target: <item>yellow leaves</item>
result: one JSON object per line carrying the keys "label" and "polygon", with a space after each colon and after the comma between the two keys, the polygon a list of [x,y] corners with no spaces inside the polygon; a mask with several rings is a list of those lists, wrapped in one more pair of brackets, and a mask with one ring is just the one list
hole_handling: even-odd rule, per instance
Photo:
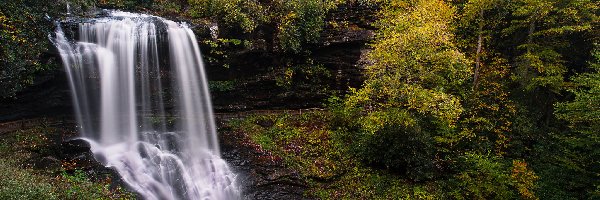
{"label": "yellow leaves", "polygon": [[[448,30],[450,26],[449,25],[454,15],[453,9],[442,1],[433,0],[433,1],[428,0],[426,1],[420,1],[408,12],[399,12],[386,10],[382,11],[387,13],[380,22],[384,39],[385,38],[396,38],[400,36],[399,40],[411,40],[410,37],[423,38],[422,42],[432,41],[433,44],[443,44],[448,43],[448,39],[452,39],[452,33]],[[403,33],[397,35],[393,33]],[[393,34],[386,34],[391,32]]]}
{"label": "yellow leaves", "polygon": [[525,161],[517,160],[513,160],[513,166],[512,170],[511,177],[515,183],[518,191],[522,198],[525,199],[535,200],[540,199],[536,197],[534,192],[532,191],[535,185],[535,183],[539,178],[533,171],[527,168],[527,164]]}
{"label": "yellow leaves", "polygon": [[443,1],[437,0],[433,1],[418,1],[406,9],[402,8],[387,7],[384,12],[383,18],[379,20],[380,31],[378,32],[377,39],[372,45],[374,49],[368,56],[373,61],[373,65],[367,67],[367,73],[370,79],[378,79],[384,76],[391,76],[395,79],[402,80],[406,83],[414,83],[423,85],[427,88],[431,85],[445,85],[450,82],[454,84],[459,84],[468,77],[471,72],[468,62],[464,55],[458,51],[453,42],[454,38],[450,23],[454,17],[454,9]]}
{"label": "yellow leaves", "polygon": [[459,117],[463,110],[459,99],[451,95],[445,93],[413,86],[409,86],[404,89],[407,95],[407,103],[405,104],[409,109],[414,110],[420,113],[426,114],[430,114],[449,124],[454,124]]}
{"label": "yellow leaves", "polygon": [[265,12],[264,8],[259,3],[255,1],[231,0],[188,0],[190,7],[185,12],[195,18],[212,18],[217,20],[217,21],[232,25],[236,25],[243,29],[246,33],[252,32],[257,27],[259,22],[265,20],[264,12]]}
{"label": "yellow leaves", "polygon": [[415,127],[417,125],[417,121],[405,110],[396,108],[390,108],[392,109],[375,111],[369,113],[365,116],[360,119],[362,121],[361,126],[362,126],[362,130],[369,134],[374,134],[387,126]]}
{"label": "yellow leaves", "polygon": [[324,6],[325,10],[329,10],[337,8],[337,6],[341,4],[346,3],[347,0],[326,0],[328,1],[323,1],[323,8]]}
{"label": "yellow leaves", "polygon": [[507,153],[505,151],[508,149],[509,145],[509,138],[504,134],[503,134],[501,130],[496,129],[495,131],[498,137],[495,142],[495,148],[494,150],[497,156],[503,156]]}
{"label": "yellow leaves", "polygon": [[7,17],[2,13],[0,11],[0,32],[3,36],[8,37],[8,39],[21,45],[25,44],[27,41],[25,38],[21,37],[22,31],[15,26],[16,22]]}
{"label": "yellow leaves", "polygon": [[371,100],[370,95],[373,94],[371,89],[367,87],[364,88],[360,90],[356,90],[355,88],[351,88],[349,89],[349,93],[350,95],[346,99],[344,103],[346,107],[350,108],[359,106]]}
{"label": "yellow leaves", "polygon": [[15,23],[13,22],[1,12],[0,13],[0,29],[1,27],[3,32],[8,32],[10,30],[15,30],[16,28],[11,24]]}
{"label": "yellow leaves", "polygon": [[[462,112],[462,108],[459,99],[447,93],[443,88],[449,88],[462,83],[470,74],[468,63],[463,54],[458,51],[453,43],[454,36],[450,24],[454,16],[454,9],[443,0],[419,0],[411,3],[392,1],[387,3],[382,12],[382,19],[378,22],[381,29],[378,34],[378,38],[372,46],[374,50],[369,54],[369,58],[373,61],[373,65],[367,67],[368,78],[364,87],[358,91],[353,91],[345,103],[349,106],[361,106],[368,111],[375,111],[393,108],[400,108],[409,110],[413,112],[432,116],[450,125],[454,124]],[[376,113],[369,114],[367,124],[369,131],[387,122]]]}
{"label": "yellow leaves", "polygon": [[[367,85],[359,91],[354,90],[346,101],[346,106],[352,107],[355,106],[373,106],[368,102],[375,100],[385,100],[379,103],[376,109],[378,110],[394,108],[405,108],[412,111],[426,115],[431,115],[448,124],[453,125],[457,120],[463,111],[460,100],[452,95],[442,92],[423,88],[417,85],[402,84],[402,83],[396,85],[390,81],[384,83],[378,87],[377,84],[371,85]],[[378,122],[377,115],[371,116],[374,120],[373,123]],[[365,107],[368,112],[374,108]]]}
{"label": "yellow leaves", "polygon": [[290,12],[284,16],[282,18],[279,27],[278,25],[279,32],[284,32],[291,27],[293,27],[294,23],[294,20],[297,19],[297,14],[293,11]]}
{"label": "yellow leaves", "polygon": [[541,20],[551,12],[554,7],[553,2],[545,0],[521,0],[518,2],[523,4],[523,6],[518,7],[513,14],[517,16],[526,16],[529,18],[528,21],[534,21]]}
{"label": "yellow leaves", "polygon": [[362,123],[363,129],[369,132],[369,134],[373,134],[383,127],[386,123],[386,117],[387,117],[386,113],[382,112],[373,112],[364,118],[364,123]]}

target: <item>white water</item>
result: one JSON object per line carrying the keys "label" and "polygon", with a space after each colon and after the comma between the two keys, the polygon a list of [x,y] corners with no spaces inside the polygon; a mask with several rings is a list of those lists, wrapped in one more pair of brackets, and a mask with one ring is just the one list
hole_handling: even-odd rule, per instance
{"label": "white water", "polygon": [[[78,42],[69,42],[60,26],[56,33],[55,43],[61,55],[73,95],[74,106],[82,137],[90,142],[96,158],[107,166],[114,167],[128,184],[147,199],[240,199],[239,191],[235,182],[235,176],[220,155],[212,109],[201,55],[195,36],[186,25],[152,16],[114,11],[107,17],[79,23]],[[164,105],[174,105],[169,110]],[[174,122],[175,126],[168,126]]]}

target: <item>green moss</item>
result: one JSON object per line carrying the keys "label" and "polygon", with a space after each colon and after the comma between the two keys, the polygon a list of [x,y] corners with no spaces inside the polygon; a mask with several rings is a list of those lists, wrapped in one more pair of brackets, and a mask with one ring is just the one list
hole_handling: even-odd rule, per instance
{"label": "green moss", "polygon": [[40,126],[31,128],[17,131],[1,135],[0,140],[0,169],[0,199],[80,199],[84,200],[89,199],[135,199],[135,195],[126,191],[123,188],[109,189],[112,180],[108,177],[94,177],[94,181],[80,169],[75,166],[74,171],[68,172],[61,168],[57,169],[31,169],[26,167],[34,160],[47,156],[51,156],[55,154],[51,139],[65,133],[65,131],[50,127]]}
{"label": "green moss", "polygon": [[[72,173],[68,173],[64,171],[61,174],[61,179],[60,177],[61,184],[57,185],[62,197],[69,199],[135,199],[135,196],[133,194],[126,192],[120,187],[113,191],[109,189],[110,184],[106,183],[100,183],[92,182],[84,172],[80,170],[76,170]],[[110,179],[105,179],[105,181],[110,181]]]}
{"label": "green moss", "polygon": [[229,91],[234,90],[236,86],[236,82],[234,81],[210,81],[208,82],[210,91],[225,92]]}
{"label": "green moss", "polygon": [[47,177],[36,174],[33,170],[23,169],[18,166],[14,161],[7,159],[1,158],[0,161],[0,182],[0,199],[46,199],[50,200],[55,199],[60,199],[58,194],[51,183],[47,181]]}

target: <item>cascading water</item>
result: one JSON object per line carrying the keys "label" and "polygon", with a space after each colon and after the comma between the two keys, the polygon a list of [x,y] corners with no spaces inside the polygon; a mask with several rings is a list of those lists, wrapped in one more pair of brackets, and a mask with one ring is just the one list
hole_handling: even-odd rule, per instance
{"label": "cascading water", "polygon": [[[80,126],[82,137],[90,142],[92,150],[96,158],[108,166],[114,167],[128,184],[146,199],[240,199],[239,191],[235,183],[235,176],[220,155],[215,126],[201,54],[195,36],[186,25],[152,16],[115,11],[111,11],[107,17],[92,19],[79,23],[78,42],[70,42],[60,27],[56,31],[55,44],[60,53],[71,87],[76,116]],[[172,77],[170,81],[163,81],[168,77]],[[167,109],[165,105],[173,105]]]}

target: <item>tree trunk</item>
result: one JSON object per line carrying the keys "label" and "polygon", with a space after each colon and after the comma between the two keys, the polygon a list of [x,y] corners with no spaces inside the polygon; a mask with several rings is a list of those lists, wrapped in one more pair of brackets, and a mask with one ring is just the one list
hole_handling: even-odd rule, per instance
{"label": "tree trunk", "polygon": [[475,64],[474,75],[473,86],[473,90],[476,90],[478,86],[479,80],[479,71],[481,67],[481,55],[483,39],[484,14],[483,9],[481,9],[479,15],[480,15],[480,19],[478,31],[478,36],[477,47],[475,57]]}
{"label": "tree trunk", "polygon": [[535,31],[535,20],[532,20],[530,23],[528,33],[527,45],[528,43],[527,49],[528,53],[531,52],[531,45],[533,42],[533,34]]}

